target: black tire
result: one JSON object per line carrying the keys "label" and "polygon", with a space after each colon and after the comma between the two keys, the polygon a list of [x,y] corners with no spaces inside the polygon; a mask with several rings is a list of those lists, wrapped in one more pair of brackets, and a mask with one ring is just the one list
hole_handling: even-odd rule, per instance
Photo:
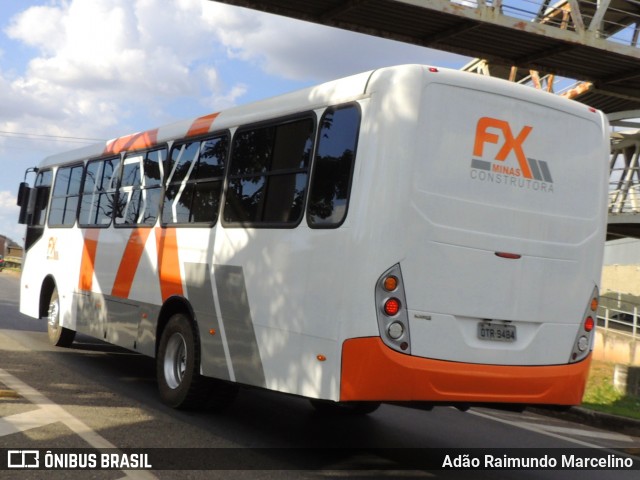
{"label": "black tire", "polygon": [[47,328],[49,340],[52,345],[60,347],[70,347],[74,340],[76,332],[61,326],[60,323],[60,303],[57,288],[54,288],[49,300],[49,304],[47,312]]}
{"label": "black tire", "polygon": [[330,415],[341,415],[345,414],[352,415],[366,415],[372,413],[378,409],[381,404],[380,402],[366,401],[340,402],[336,402],[314,399],[310,399],[310,402],[315,409],[320,413]]}
{"label": "black tire", "polygon": [[189,316],[185,314],[179,313],[171,317],[162,334],[158,350],[156,365],[157,380],[161,399],[166,405],[179,409],[195,409],[204,407],[213,387],[213,382],[209,379],[200,375],[200,347],[195,328]]}

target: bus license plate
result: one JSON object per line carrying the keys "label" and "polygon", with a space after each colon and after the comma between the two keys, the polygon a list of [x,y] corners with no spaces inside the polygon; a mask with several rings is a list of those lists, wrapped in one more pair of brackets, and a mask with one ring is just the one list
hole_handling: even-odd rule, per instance
{"label": "bus license plate", "polygon": [[478,338],[482,340],[508,342],[512,342],[516,341],[516,327],[512,325],[488,323],[486,322],[482,322],[478,324]]}

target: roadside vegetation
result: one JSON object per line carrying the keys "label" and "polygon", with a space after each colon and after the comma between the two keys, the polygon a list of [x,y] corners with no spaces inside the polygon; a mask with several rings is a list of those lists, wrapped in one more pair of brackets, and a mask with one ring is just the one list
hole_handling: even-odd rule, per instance
{"label": "roadside vegetation", "polygon": [[613,384],[614,370],[614,363],[599,361],[593,361],[591,367],[589,378],[587,384],[586,391],[583,400],[582,407],[602,412],[631,418],[640,419],[640,397],[635,397],[623,394],[615,389]]}

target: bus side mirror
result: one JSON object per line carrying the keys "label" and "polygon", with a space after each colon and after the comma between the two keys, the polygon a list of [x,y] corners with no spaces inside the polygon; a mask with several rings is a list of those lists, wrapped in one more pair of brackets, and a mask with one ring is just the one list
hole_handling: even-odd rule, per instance
{"label": "bus side mirror", "polygon": [[28,203],[29,194],[30,190],[29,185],[27,182],[22,182],[21,184],[20,182],[17,198],[17,206],[23,207],[22,206],[27,203]]}
{"label": "bus side mirror", "polygon": [[19,224],[24,224],[28,223],[29,205],[29,201],[31,194],[32,189],[29,187],[28,183],[24,182],[20,184],[18,193],[17,204],[20,208],[19,216],[18,221]]}

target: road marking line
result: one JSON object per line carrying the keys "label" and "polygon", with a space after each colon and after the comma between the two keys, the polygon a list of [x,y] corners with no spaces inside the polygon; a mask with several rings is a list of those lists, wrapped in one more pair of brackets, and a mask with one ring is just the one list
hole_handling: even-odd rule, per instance
{"label": "road marking line", "polygon": [[[37,406],[39,410],[14,415],[0,419],[0,436],[3,436],[54,423],[62,423],[87,442],[92,447],[98,449],[117,449],[117,447],[93,430],[83,422],[69,413],[63,408],[53,402],[44,395],[1,368],[0,370],[0,382],[16,392],[31,403]],[[143,480],[158,480],[154,475],[146,471],[123,471],[126,479]],[[43,424],[43,416],[49,420]],[[33,421],[25,418],[32,415]],[[16,431],[9,431],[12,427]],[[16,423],[11,423],[12,418]]]}
{"label": "road marking line", "polygon": [[467,413],[487,419],[515,427],[535,432],[544,435],[552,437],[580,445],[590,448],[597,448],[601,450],[602,446],[587,442],[571,438],[551,432],[545,430],[535,425],[522,422],[508,420],[496,417],[473,410],[469,410]]}
{"label": "road marking line", "polygon": [[51,413],[44,408],[40,408],[38,409],[6,417],[0,418],[0,437],[23,432],[30,429],[43,427],[52,423]]}
{"label": "road marking line", "polygon": [[[539,428],[541,428],[546,431],[558,433],[565,433],[565,434],[609,440],[625,442],[632,442],[636,441],[630,436],[622,434],[599,431],[586,430],[578,428],[573,428],[549,425],[545,425]],[[522,422],[523,425],[532,425],[531,423]]]}
{"label": "road marking line", "polygon": [[[567,442],[576,444],[584,447],[591,448],[613,452],[616,454],[631,458],[636,458],[636,455],[624,451],[616,450],[612,448],[603,448],[603,446],[587,442],[549,431],[545,430],[548,426],[539,427],[536,425],[524,422],[512,421],[493,416],[469,409],[468,413],[483,418],[534,432],[547,436],[559,439]],[[555,429],[553,426],[551,429]]]}

